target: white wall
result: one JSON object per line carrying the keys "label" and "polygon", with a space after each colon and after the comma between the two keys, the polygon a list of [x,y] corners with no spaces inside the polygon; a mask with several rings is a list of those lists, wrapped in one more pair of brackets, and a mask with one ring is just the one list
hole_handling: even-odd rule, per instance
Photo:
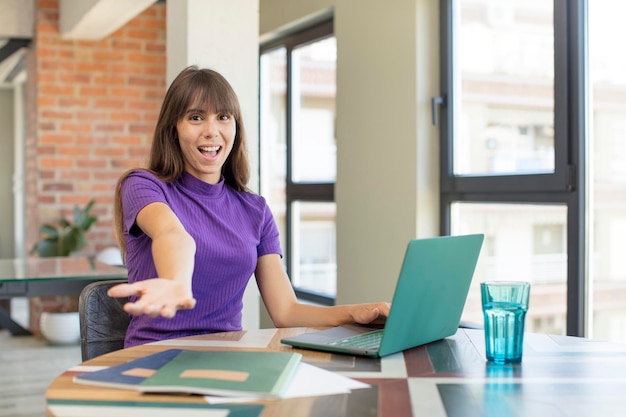
{"label": "white wall", "polygon": [[430,123],[430,98],[439,94],[438,4],[429,0],[396,0],[392,3],[375,0],[310,0],[299,2],[288,0],[260,0],[260,29],[262,40],[333,11],[337,41],[337,179],[335,193],[337,205],[338,304],[391,299],[407,241],[411,238],[438,235],[438,131]]}
{"label": "white wall", "polygon": [[[258,86],[259,5],[258,0],[167,0],[167,38],[166,42],[167,58],[167,79],[170,83],[178,73],[188,65],[196,65],[218,71],[230,82],[238,96],[242,110],[248,140],[251,169],[250,187],[258,192],[258,115],[259,111]],[[259,328],[260,319],[260,302],[255,280],[252,279],[244,297],[243,327],[247,329]]]}
{"label": "white wall", "polygon": [[0,0],[0,37],[13,38],[32,38],[34,31],[34,0]]}

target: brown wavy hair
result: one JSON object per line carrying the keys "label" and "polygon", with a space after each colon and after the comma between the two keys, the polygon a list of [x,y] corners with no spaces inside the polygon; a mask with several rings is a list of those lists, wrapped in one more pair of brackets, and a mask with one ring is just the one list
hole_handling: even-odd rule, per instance
{"label": "brown wavy hair", "polygon": [[184,171],[184,160],[177,133],[177,124],[189,107],[208,108],[210,113],[224,113],[233,115],[236,125],[236,133],[232,149],[222,168],[222,174],[225,184],[238,191],[252,192],[247,186],[249,178],[249,166],[245,131],[239,102],[237,96],[229,82],[216,71],[191,66],[184,69],[173,81],[165,95],[156,125],[147,168],[133,168],[124,173],[117,182],[115,193],[114,219],[116,240],[125,258],[125,247],[123,231],[123,210],[120,191],[123,180],[131,173],[139,169],[146,169],[165,182],[172,182],[180,178]]}

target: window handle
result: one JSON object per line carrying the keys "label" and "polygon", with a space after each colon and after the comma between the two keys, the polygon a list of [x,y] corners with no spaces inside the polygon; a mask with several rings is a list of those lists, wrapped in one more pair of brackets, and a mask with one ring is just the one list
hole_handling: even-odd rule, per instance
{"label": "window handle", "polygon": [[438,109],[439,105],[442,108],[446,108],[447,104],[447,100],[445,95],[440,95],[442,96],[437,96],[432,98],[431,102],[432,122],[433,126],[438,124]]}

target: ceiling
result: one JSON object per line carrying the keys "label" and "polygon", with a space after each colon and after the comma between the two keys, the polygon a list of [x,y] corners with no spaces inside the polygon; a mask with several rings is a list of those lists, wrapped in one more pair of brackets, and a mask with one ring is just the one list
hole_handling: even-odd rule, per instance
{"label": "ceiling", "polygon": [[[122,26],[159,0],[59,0],[59,31],[61,38],[69,40],[96,40],[104,38]],[[24,68],[24,60],[25,50],[34,36],[34,10],[35,0],[0,0],[0,86],[17,82],[25,77]]]}
{"label": "ceiling", "polygon": [[28,46],[33,36],[33,12],[34,0],[0,0],[0,84],[11,83],[15,82],[19,77],[23,70],[24,64],[24,47]]}

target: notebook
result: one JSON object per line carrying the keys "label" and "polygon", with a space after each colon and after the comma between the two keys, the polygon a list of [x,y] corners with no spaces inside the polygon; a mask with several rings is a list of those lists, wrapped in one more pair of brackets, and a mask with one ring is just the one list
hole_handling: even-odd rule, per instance
{"label": "notebook", "polygon": [[[381,357],[448,337],[457,331],[484,237],[483,233],[474,235],[448,236],[411,240],[408,244],[392,300],[391,309],[385,325],[377,327],[357,325],[346,325],[285,338],[280,342],[295,347],[373,357]],[[373,345],[367,345],[360,339],[374,339]]]}
{"label": "notebook", "polygon": [[221,350],[196,350],[170,349],[100,370],[79,374],[73,377],[73,383],[136,390],[143,393],[199,394],[212,396],[258,398],[280,398],[286,393],[300,363],[302,355],[296,352]]}

